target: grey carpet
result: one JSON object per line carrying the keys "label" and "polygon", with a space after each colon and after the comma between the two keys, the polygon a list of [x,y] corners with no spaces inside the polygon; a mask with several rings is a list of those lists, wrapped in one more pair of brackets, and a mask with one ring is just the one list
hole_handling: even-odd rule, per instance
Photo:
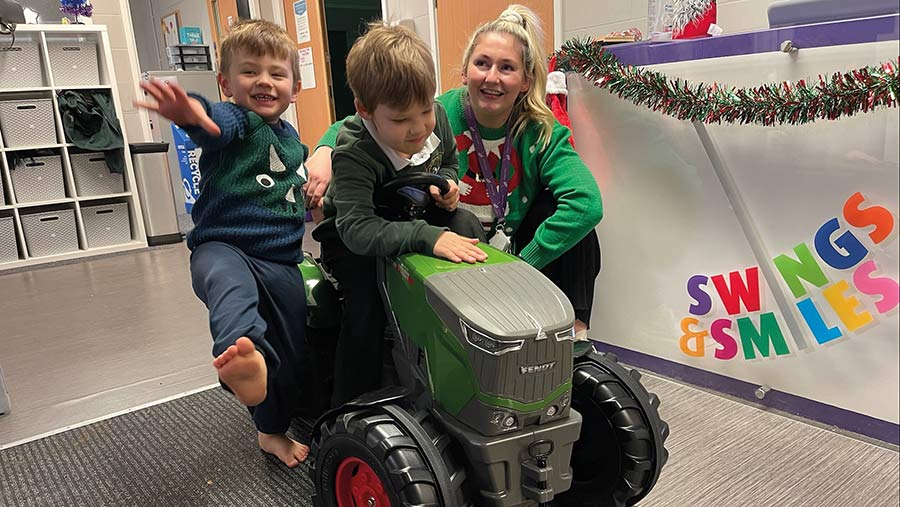
{"label": "grey carpet", "polygon": [[[260,452],[256,446],[255,432],[243,408],[232,398],[217,388],[30,443],[0,451],[0,504],[4,507],[61,506],[309,506],[312,489],[305,464],[291,471]],[[898,453],[650,375],[644,375],[644,384],[664,401],[661,412],[672,428],[667,447],[672,455],[656,487],[639,507],[897,507],[900,503],[900,459]],[[309,426],[297,426],[294,430],[302,438]]]}
{"label": "grey carpet", "polygon": [[789,418],[646,374],[643,383],[662,400],[661,414],[670,425],[671,435],[667,442],[670,458],[656,487],[639,506],[644,507],[899,507],[900,497],[900,455],[895,451],[869,444]]}
{"label": "grey carpet", "polygon": [[[312,487],[305,464],[291,470],[259,450],[254,429],[244,408],[221,389],[216,388],[5,450],[0,452],[0,507],[139,506],[143,507],[232,506],[259,507],[311,505]],[[291,431],[303,440],[310,429],[299,424]]]}

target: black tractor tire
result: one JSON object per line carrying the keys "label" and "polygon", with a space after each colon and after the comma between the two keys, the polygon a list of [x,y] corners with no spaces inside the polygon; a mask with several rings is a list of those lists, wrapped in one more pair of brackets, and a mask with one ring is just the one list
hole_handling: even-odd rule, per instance
{"label": "black tractor tire", "polygon": [[650,492],[668,458],[668,452],[664,446],[670,427],[658,416],[659,398],[645,389],[640,381],[641,372],[621,366],[615,355],[591,351],[574,359],[573,376],[572,407],[582,415],[583,421],[580,435],[574,446],[571,461],[573,480],[570,490],[556,496],[557,507],[624,507],[634,505]]}
{"label": "black tractor tire", "polygon": [[336,507],[340,476],[338,471],[342,463],[364,462],[377,477],[391,506],[413,505],[418,506],[451,507],[471,505],[465,501],[466,472],[455,456],[452,440],[438,428],[433,418],[425,411],[409,414],[395,406],[374,406],[340,414],[332,420],[323,422],[320,427],[320,436],[312,442],[311,455],[315,458],[309,472],[315,487],[314,504],[318,507]]}

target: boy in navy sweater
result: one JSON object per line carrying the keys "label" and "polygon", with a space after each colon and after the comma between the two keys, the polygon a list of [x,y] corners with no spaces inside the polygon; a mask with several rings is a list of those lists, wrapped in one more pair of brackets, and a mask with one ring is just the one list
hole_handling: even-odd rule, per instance
{"label": "boy in navy sweater", "polygon": [[215,366],[220,380],[250,411],[257,429],[260,447],[293,468],[308,455],[308,447],[286,437],[308,369],[309,356],[305,346],[306,303],[303,280],[296,264],[301,261],[305,210],[302,193],[306,147],[301,144],[297,130],[279,118],[299,92],[299,65],[294,43],[283,29],[266,21],[254,20],[237,24],[222,42],[219,81],[223,93],[234,102],[211,103],[199,95],[188,95],[177,84],[152,81],[141,85],[157,103],[136,102],[138,106],[153,110],[182,127],[202,149],[200,194],[191,212],[195,225],[188,238],[193,290],[208,308]]}

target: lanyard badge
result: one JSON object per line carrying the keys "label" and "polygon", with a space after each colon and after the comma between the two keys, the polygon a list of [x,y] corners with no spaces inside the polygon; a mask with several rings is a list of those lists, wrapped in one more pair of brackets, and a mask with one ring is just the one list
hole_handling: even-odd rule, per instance
{"label": "lanyard badge", "polygon": [[[466,118],[476,153],[480,171],[485,182],[485,186],[491,203],[495,218],[494,229],[495,234],[491,241],[492,245],[504,251],[508,248],[510,241],[503,231],[507,205],[512,142],[508,137],[509,129],[508,122],[506,127],[504,148],[501,157],[499,181],[494,178],[494,174],[488,163],[487,155],[471,104],[470,99],[467,95],[464,108]],[[501,236],[498,240],[505,240],[504,247],[493,245],[493,238]]]}

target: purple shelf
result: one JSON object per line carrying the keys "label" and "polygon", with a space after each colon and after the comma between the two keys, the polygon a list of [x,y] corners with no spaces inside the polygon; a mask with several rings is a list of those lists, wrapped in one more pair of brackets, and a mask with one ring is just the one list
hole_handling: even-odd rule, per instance
{"label": "purple shelf", "polygon": [[791,40],[798,49],[896,40],[900,39],[900,14],[874,17],[772,29],[712,37],[664,42],[653,42],[645,41],[611,46],[607,49],[616,56],[622,64],[641,66],[683,61],[780,51],[781,42]]}

